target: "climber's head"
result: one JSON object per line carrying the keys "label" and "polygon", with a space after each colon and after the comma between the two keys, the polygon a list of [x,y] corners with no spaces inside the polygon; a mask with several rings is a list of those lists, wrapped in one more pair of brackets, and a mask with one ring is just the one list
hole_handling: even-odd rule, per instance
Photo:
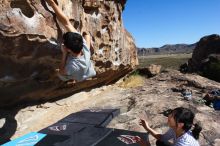
{"label": "climber's head", "polygon": [[72,32],[68,32],[64,34],[63,37],[65,47],[74,53],[79,54],[81,51],[83,47],[83,39],[81,35],[77,33]]}

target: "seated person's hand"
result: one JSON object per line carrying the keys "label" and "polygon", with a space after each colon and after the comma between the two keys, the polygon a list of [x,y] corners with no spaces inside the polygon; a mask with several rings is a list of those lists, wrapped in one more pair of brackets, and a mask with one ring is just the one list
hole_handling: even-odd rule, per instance
{"label": "seated person's hand", "polygon": [[148,123],[144,120],[142,119],[140,119],[139,124],[140,125],[144,127],[142,128],[148,129],[149,127]]}

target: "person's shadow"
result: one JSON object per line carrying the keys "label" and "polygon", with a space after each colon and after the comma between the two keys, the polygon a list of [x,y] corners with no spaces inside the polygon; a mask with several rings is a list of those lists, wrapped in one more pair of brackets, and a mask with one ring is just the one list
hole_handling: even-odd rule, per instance
{"label": "person's shadow", "polygon": [[0,109],[0,121],[1,119],[0,124],[1,124],[0,129],[0,145],[5,143],[9,141],[10,141],[10,139],[14,134],[16,132],[17,126],[17,122],[15,118],[16,114],[17,114],[18,110],[14,110],[10,111],[8,110],[4,110]]}

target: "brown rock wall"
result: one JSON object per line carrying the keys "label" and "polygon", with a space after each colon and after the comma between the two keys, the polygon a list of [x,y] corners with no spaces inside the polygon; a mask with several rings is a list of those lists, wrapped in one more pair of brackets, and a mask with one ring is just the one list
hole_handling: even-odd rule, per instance
{"label": "brown rock wall", "polygon": [[89,6],[85,6],[85,1],[79,0],[59,0],[58,4],[69,18],[76,29],[81,32],[89,32],[92,36],[92,41],[93,45],[92,52],[92,59],[94,62],[97,76],[91,80],[85,81],[72,86],[67,86],[58,79],[55,74],[55,69],[59,66],[61,55],[60,46],[62,39],[63,28],[55,17],[52,9],[46,4],[44,0],[40,1],[32,0],[0,0],[0,81],[0,107],[8,106],[19,103],[38,101],[60,97],[64,97],[78,91],[95,86],[111,83],[132,70],[134,66],[138,64],[135,45],[132,37],[124,28],[121,16],[122,10],[126,1],[107,0],[109,1],[100,0],[98,7]]}
{"label": "brown rock wall", "polygon": [[206,36],[200,39],[201,40],[197,43],[196,47],[193,52],[192,58],[189,63],[190,70],[193,71],[199,71],[203,65],[203,63],[207,62],[210,55],[219,55],[220,53],[220,36],[218,35],[213,34],[213,35]]}
{"label": "brown rock wall", "polygon": [[197,44],[195,49],[194,49],[192,57],[188,62],[188,70],[191,72],[197,72],[203,76],[204,76],[210,79],[220,82],[220,36],[215,34],[207,36],[206,36],[200,39],[200,40]]}

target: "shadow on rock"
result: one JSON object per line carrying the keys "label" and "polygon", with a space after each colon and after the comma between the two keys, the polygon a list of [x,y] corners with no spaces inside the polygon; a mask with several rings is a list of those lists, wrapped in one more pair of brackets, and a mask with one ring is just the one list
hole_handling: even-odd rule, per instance
{"label": "shadow on rock", "polygon": [[0,126],[1,124],[0,129],[0,144],[3,144],[9,141],[10,141],[10,139],[14,134],[16,132],[17,126],[17,122],[15,118],[16,114],[17,114],[18,110],[8,111],[10,110],[0,110]]}

